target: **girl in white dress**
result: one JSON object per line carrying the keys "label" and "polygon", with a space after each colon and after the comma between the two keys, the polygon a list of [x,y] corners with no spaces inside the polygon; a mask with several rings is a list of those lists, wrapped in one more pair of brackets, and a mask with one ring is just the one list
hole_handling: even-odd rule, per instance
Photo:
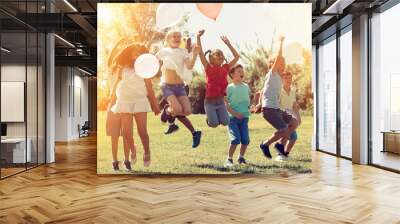
{"label": "girl in white dress", "polygon": [[148,52],[147,48],[139,44],[133,44],[120,52],[116,58],[116,61],[119,66],[117,74],[118,76],[112,88],[112,99],[115,99],[115,104],[111,107],[111,111],[121,116],[121,126],[124,145],[124,151],[125,159],[124,164],[127,169],[131,171],[131,164],[129,160],[129,154],[131,151],[131,161],[134,165],[136,161],[136,150],[133,138],[133,118],[135,118],[138,133],[142,143],[144,151],[143,159],[145,167],[149,166],[151,161],[149,143],[149,136],[147,130],[147,112],[153,111],[157,116],[160,112],[155,95],[152,87],[152,83],[150,79],[144,79],[135,74],[133,65],[137,57]]}

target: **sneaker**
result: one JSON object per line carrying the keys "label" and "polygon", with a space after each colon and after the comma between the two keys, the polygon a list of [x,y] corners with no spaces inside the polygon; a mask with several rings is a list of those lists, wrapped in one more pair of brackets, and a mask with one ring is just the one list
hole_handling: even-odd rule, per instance
{"label": "sneaker", "polygon": [[179,126],[175,124],[170,124],[167,130],[166,132],[165,130],[164,134],[169,135],[167,134],[171,134],[176,131],[179,130]]}
{"label": "sneaker", "polygon": [[113,161],[112,164],[114,172],[115,171],[119,171],[119,161]]}
{"label": "sneaker", "polygon": [[227,159],[224,165],[225,168],[229,168],[233,167],[233,160],[231,159]]}
{"label": "sneaker", "polygon": [[160,117],[162,122],[165,123],[167,122],[169,117],[170,117],[167,113],[167,108],[169,107],[168,103],[167,105],[165,105],[163,109]]}
{"label": "sneaker", "polygon": [[275,159],[275,161],[280,162],[281,162],[285,161],[289,159],[287,156],[278,155]]}
{"label": "sneaker", "polygon": [[193,141],[192,148],[195,148],[199,146],[201,140],[202,132],[200,131],[196,131],[192,134],[193,136]]}
{"label": "sneaker", "polygon": [[124,161],[124,164],[127,170],[130,171],[132,170],[131,165],[132,164],[128,161]]}
{"label": "sneaker", "polygon": [[245,161],[244,157],[239,157],[238,159],[238,163],[239,165],[246,164],[247,164],[246,159]]}
{"label": "sneaker", "polygon": [[274,146],[279,155],[284,156],[282,157],[286,157],[287,156],[285,152],[284,145],[280,144],[281,143],[276,143],[275,146]]}
{"label": "sneaker", "polygon": [[273,158],[272,157],[271,152],[270,154],[269,146],[268,146],[263,143],[261,143],[259,147],[260,147],[260,148],[263,152],[264,156],[268,158],[269,159]]}

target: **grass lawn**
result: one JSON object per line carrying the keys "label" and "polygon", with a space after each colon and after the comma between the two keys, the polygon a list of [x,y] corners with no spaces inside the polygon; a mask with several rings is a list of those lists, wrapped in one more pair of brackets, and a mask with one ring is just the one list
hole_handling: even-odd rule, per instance
{"label": "grass lawn", "polygon": [[[161,124],[161,121],[151,113],[148,114],[148,128],[150,137],[152,162],[149,168],[143,167],[143,149],[135,128],[134,137],[137,148],[137,162],[133,167],[133,172],[126,171],[122,163],[119,165],[121,170],[116,172],[112,170],[112,166],[111,139],[105,135],[105,127],[106,113],[102,111],[98,113],[97,152],[97,170],[99,174],[236,174],[240,173],[253,174],[284,174],[291,175],[297,173],[306,173],[311,172],[311,154],[312,116],[307,116],[303,117],[301,126],[297,129],[299,139],[292,151],[290,160],[279,162],[275,161],[276,154],[275,150],[271,147],[271,153],[274,155],[272,160],[266,159],[258,146],[261,141],[272,134],[273,130],[271,126],[264,120],[260,114],[252,115],[249,122],[250,136],[251,141],[245,157],[249,164],[245,166],[236,165],[230,169],[225,169],[223,165],[227,157],[227,152],[229,145],[229,139],[227,127],[210,128],[206,124],[205,119],[205,115],[192,115],[189,117],[195,127],[203,131],[202,141],[199,147],[195,149],[191,148],[192,140],[191,135],[183,125],[178,122],[180,129],[171,135],[164,135],[163,133],[167,126]],[[118,156],[119,161],[123,161],[123,147],[122,138],[120,138]],[[237,164],[236,160],[239,152],[239,145],[234,156],[234,163]]]}

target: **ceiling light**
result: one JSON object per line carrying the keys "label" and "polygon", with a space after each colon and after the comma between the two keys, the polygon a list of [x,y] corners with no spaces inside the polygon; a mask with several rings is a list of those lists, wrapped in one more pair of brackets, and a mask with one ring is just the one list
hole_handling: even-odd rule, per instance
{"label": "ceiling light", "polygon": [[79,70],[84,73],[91,76],[92,74],[93,76],[93,74],[85,70],[78,67],[78,71]]}
{"label": "ceiling light", "polygon": [[344,9],[346,8],[354,2],[356,0],[337,0],[325,10],[324,11],[322,14],[342,14]]}
{"label": "ceiling light", "polygon": [[64,0],[64,3],[68,5],[73,11],[78,12],[78,11],[68,0]]}
{"label": "ceiling light", "polygon": [[68,45],[74,48],[75,48],[75,45],[65,39],[60,36],[56,34],[54,34],[55,36],[56,37]]}
{"label": "ceiling light", "polygon": [[7,53],[10,53],[12,51],[4,47],[1,47],[1,51],[3,51]]}

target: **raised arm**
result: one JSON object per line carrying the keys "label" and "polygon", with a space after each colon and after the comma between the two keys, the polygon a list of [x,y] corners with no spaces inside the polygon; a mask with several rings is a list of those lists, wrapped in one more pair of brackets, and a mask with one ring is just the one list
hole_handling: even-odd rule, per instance
{"label": "raised arm", "polygon": [[275,61],[271,69],[273,70],[271,71],[276,71],[278,64],[283,57],[282,54],[283,42],[285,38],[283,36],[279,38],[280,42],[280,44],[277,56],[276,55]]}
{"label": "raised arm", "polygon": [[147,91],[147,97],[150,103],[152,109],[155,115],[158,115],[160,112],[159,105],[158,105],[156,97],[154,92],[152,83],[151,79],[144,79]]}
{"label": "raised arm", "polygon": [[199,53],[200,60],[203,65],[204,69],[208,69],[207,68],[209,64],[206,58],[202,47],[201,40],[201,36],[204,34],[205,30],[200,30],[199,32],[198,30],[197,37],[197,43],[199,47],[200,48]]}
{"label": "raised arm", "polygon": [[221,36],[221,40],[227,45],[234,57],[229,63],[229,66],[230,68],[234,66],[238,61],[240,57],[239,53],[236,50],[231,44],[229,40],[226,36]]}
{"label": "raised arm", "polygon": [[185,60],[185,64],[188,70],[189,68],[189,70],[193,69],[194,65],[200,50],[199,51],[199,47],[195,44],[193,44],[192,49],[193,53],[193,57],[192,58],[188,58]]}

